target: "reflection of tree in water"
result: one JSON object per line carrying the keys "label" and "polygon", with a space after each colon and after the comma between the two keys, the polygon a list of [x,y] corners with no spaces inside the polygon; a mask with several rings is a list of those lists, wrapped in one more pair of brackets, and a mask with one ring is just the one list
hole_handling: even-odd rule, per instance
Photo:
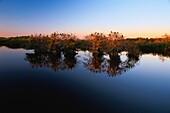
{"label": "reflection of tree in water", "polygon": [[26,56],[26,60],[31,64],[33,68],[43,67],[50,68],[55,71],[59,70],[72,69],[74,68],[77,62],[75,57],[76,53],[74,52],[66,52],[64,53],[60,51],[61,52],[53,53],[37,53],[39,52],[31,53],[27,53]]}
{"label": "reflection of tree in water", "polygon": [[102,55],[98,55],[94,54],[93,55],[88,61],[89,62],[85,62],[84,64],[87,69],[95,73],[97,73],[106,72],[108,75],[113,76],[120,75],[124,72],[125,72],[130,69],[134,67],[135,65],[139,60],[139,56],[132,55],[128,54],[126,55],[127,57],[128,58],[124,61],[121,60],[120,55],[116,54],[118,55],[109,55],[110,59],[109,60],[105,59],[104,58]]}
{"label": "reflection of tree in water", "polygon": [[[86,68],[92,72],[97,73],[106,73],[111,76],[121,75],[124,72],[134,67],[137,62],[139,61],[139,57],[138,55],[126,54],[126,60],[122,61],[120,56],[122,55],[118,54],[111,54],[109,55],[109,59],[106,59],[104,55],[96,53],[91,54],[92,53],[86,54],[86,59],[82,61],[85,67]],[[58,52],[52,53],[37,53],[39,52],[31,53],[27,53],[26,56],[26,60],[31,64],[33,68],[43,67],[48,68],[50,68],[55,71],[59,70],[74,69],[78,61],[77,60],[76,54],[78,54],[74,51],[67,51],[63,52],[59,51]]]}
{"label": "reflection of tree in water", "polygon": [[85,67],[91,71],[96,73],[100,72],[104,72],[104,68],[101,67],[106,67],[103,65],[105,65],[103,56],[101,55],[95,54],[94,52],[93,56],[89,56],[91,55],[89,53],[87,57],[89,58],[85,60],[87,61],[85,62],[84,63]]}
{"label": "reflection of tree in water", "polygon": [[77,62],[77,61],[75,57],[76,54],[78,54],[74,51],[70,51],[72,52],[65,52],[64,55],[65,58],[63,64],[64,62],[65,69],[72,69],[76,66]]}
{"label": "reflection of tree in water", "polygon": [[120,57],[121,56],[115,55],[117,56],[113,55],[115,56],[110,56],[110,60],[108,62],[107,73],[110,75],[114,76],[118,74],[121,74],[123,70],[123,68],[119,65],[122,63]]}

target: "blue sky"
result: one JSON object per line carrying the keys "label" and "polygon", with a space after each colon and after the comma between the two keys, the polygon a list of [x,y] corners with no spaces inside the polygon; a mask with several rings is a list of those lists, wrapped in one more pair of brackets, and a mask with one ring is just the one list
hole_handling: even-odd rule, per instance
{"label": "blue sky", "polygon": [[166,33],[170,34],[170,0],[0,0],[0,36],[5,36],[28,35],[37,33],[48,34],[56,31],[59,32],[64,32],[73,33],[80,36],[83,36],[87,34],[95,32],[95,31],[100,32],[107,33],[111,31],[117,31],[123,33],[127,37],[135,37],[139,36],[144,37],[153,37],[160,36]]}

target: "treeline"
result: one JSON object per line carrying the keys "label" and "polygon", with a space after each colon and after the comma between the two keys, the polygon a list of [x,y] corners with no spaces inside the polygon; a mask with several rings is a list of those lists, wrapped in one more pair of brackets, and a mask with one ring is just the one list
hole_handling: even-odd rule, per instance
{"label": "treeline", "polygon": [[149,38],[151,39],[145,38],[141,38],[127,39],[128,40],[135,43],[138,47],[140,51],[144,54],[146,53],[159,54],[165,56],[170,56],[170,36],[166,35],[165,35],[161,38]]}
{"label": "treeline", "polygon": [[114,56],[121,52],[122,51],[128,51],[129,56],[130,55],[138,55],[141,53],[149,53],[158,54],[169,55],[170,49],[170,36],[166,35],[162,38],[150,38],[152,39],[144,38],[136,38],[132,39],[132,38],[125,39],[123,35],[121,33],[117,32],[113,32],[111,31],[110,33],[106,35],[102,33],[98,33],[96,32],[85,37],[85,39],[80,39],[75,36],[75,35],[71,34],[61,33],[57,33],[55,32],[50,35],[43,35],[41,34],[37,35],[25,36],[6,38],[0,38],[0,46],[7,46],[11,48],[18,48],[33,49],[38,52],[47,53],[45,52],[52,53],[63,52],[67,53],[68,52],[72,52],[76,50],[88,50],[96,54],[100,55],[105,54],[109,54],[110,56]]}
{"label": "treeline", "polygon": [[[0,37],[0,46],[6,46],[11,48],[15,48],[34,49],[34,53],[27,53],[25,60],[29,62],[32,66],[34,68],[42,67],[46,67],[50,68],[55,71],[60,70],[71,69],[75,68],[79,61],[76,59],[77,51],[82,50],[87,50],[91,53],[83,63],[86,68],[91,71],[95,73],[99,73],[104,72],[111,76],[115,76],[125,72],[134,67],[140,59],[140,55],[149,53],[156,54],[163,56],[170,56],[170,38],[169,36],[161,38],[150,38],[152,39],[144,38],[125,38],[121,33],[117,32],[111,32],[106,35],[102,33],[98,33],[96,32],[92,34],[88,35],[83,39],[78,39],[75,35],[71,34],[61,33],[55,33],[55,32],[50,35],[43,35],[41,34],[37,35],[25,36],[6,38]],[[126,51],[127,60],[123,61],[121,59],[121,52]],[[104,58],[105,54],[109,55],[110,59],[106,60]]]}
{"label": "treeline", "polygon": [[0,46],[6,46],[10,48],[20,48],[31,49],[30,42],[30,36],[20,36],[18,37],[12,37],[8,38],[0,37]]}
{"label": "treeline", "polygon": [[59,33],[53,33],[49,36],[50,35],[44,35],[40,34],[38,35],[24,36],[18,37],[4,38],[0,38],[0,45],[2,46],[15,47],[28,48],[32,48],[36,50],[34,51],[45,52],[57,52],[58,50],[65,51],[73,51],[79,49],[83,50],[87,50],[92,51],[96,53],[107,53],[112,52],[117,50],[117,51],[121,48],[118,48],[122,43],[124,39],[123,35],[117,32],[112,32],[107,36],[101,33],[97,33],[96,31],[96,33],[86,36],[85,39],[78,39],[75,35],[71,34]]}

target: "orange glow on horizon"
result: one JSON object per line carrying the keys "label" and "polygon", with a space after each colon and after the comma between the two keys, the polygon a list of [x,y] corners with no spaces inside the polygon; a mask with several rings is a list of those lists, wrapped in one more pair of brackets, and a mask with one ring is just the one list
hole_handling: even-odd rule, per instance
{"label": "orange glow on horizon", "polygon": [[[125,38],[135,38],[139,37],[146,38],[152,38],[161,37],[165,34],[167,33],[168,34],[170,33],[166,32],[159,32],[145,33],[136,33],[138,32],[134,33],[124,32],[119,32],[124,35]],[[34,34],[41,34],[39,33],[28,33],[14,32],[4,32],[0,31],[0,37],[11,37],[22,36],[26,36]],[[81,38],[93,33],[95,32],[75,32],[77,33],[71,32],[63,32],[65,33],[70,33],[74,34],[79,38]],[[40,33],[42,34],[49,35],[54,32],[50,32],[52,33]],[[100,33],[106,34],[106,35],[110,33],[111,32],[102,32]],[[58,32],[61,33],[62,33],[62,32]]]}

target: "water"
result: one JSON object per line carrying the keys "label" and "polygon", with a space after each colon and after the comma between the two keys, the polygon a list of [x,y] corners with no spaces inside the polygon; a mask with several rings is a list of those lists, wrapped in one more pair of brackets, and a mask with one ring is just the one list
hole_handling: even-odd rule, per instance
{"label": "water", "polygon": [[[128,58],[125,51],[121,54],[120,61],[111,61],[108,55],[101,58],[94,56],[89,51],[79,51],[75,54],[67,54],[61,53],[61,55],[39,54],[36,53],[32,50],[16,49],[12,49],[5,47],[0,47],[0,104],[20,105],[24,105],[28,104],[37,107],[39,104],[52,107],[48,111],[72,112],[99,113],[170,113],[170,97],[169,99],[170,91],[170,60],[169,58],[156,55],[148,54],[143,55],[138,58]],[[40,110],[44,110],[43,106]]]}

